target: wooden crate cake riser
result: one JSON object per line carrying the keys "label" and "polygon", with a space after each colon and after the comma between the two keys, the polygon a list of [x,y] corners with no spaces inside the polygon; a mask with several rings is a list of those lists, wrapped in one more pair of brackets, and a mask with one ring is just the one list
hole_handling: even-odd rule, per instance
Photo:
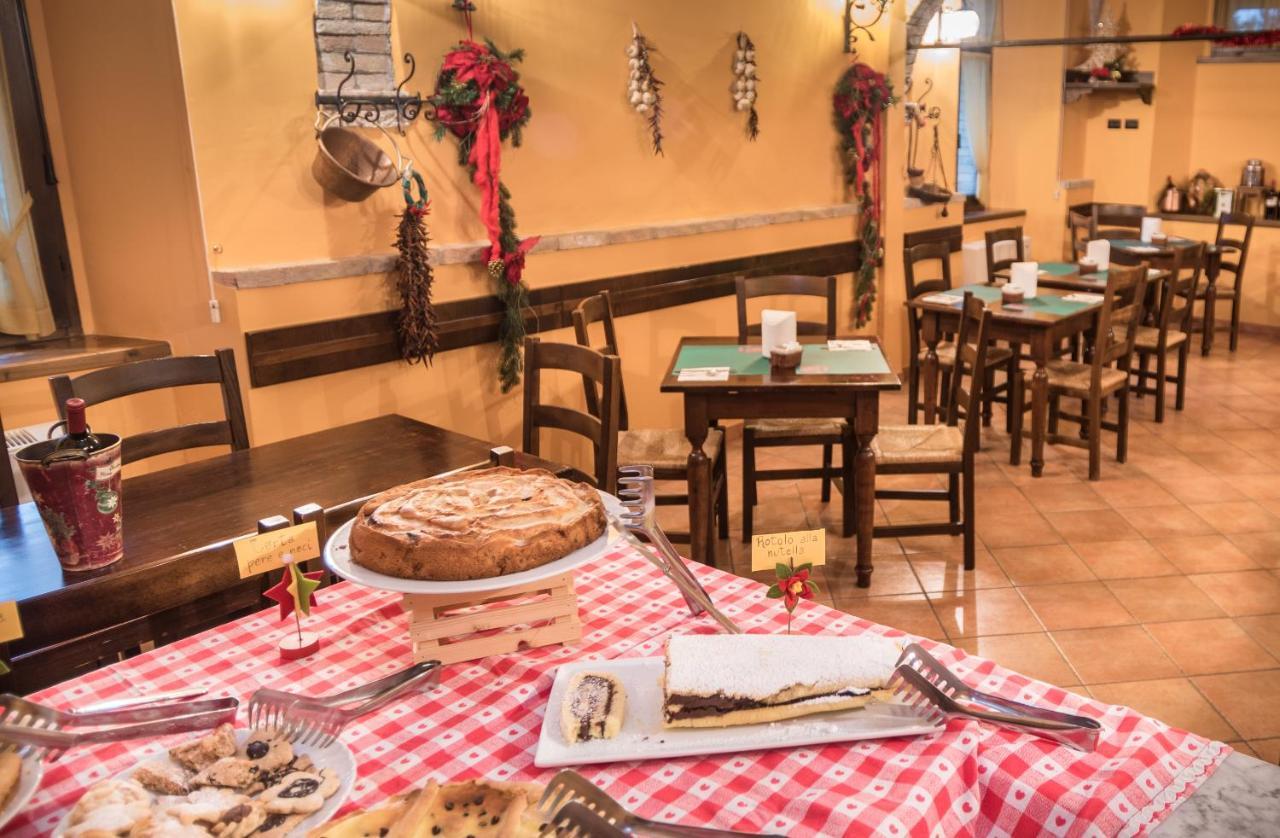
{"label": "wooden crate cake riser", "polygon": [[403,595],[404,606],[410,620],[409,627],[415,661],[438,660],[447,664],[548,645],[576,642],[581,639],[582,630],[572,572],[535,582],[492,591],[461,595]]}

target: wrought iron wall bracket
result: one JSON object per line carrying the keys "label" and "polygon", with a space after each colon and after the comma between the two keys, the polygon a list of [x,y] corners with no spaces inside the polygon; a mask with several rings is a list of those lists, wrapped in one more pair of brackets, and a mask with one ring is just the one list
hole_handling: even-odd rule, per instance
{"label": "wrought iron wall bracket", "polygon": [[403,136],[406,124],[411,122],[425,110],[425,119],[435,119],[435,106],[423,100],[420,93],[405,94],[404,87],[416,73],[416,61],[410,52],[404,53],[403,60],[409,67],[408,75],[396,86],[394,94],[346,93],[346,88],[355,75],[356,65],[352,53],[348,50],[343,55],[349,66],[348,73],[339,84],[336,93],[326,94],[316,91],[315,100],[316,107],[331,107],[335,109],[344,123],[351,124],[359,120],[374,124],[381,124],[383,109],[388,108],[395,114],[397,131]]}

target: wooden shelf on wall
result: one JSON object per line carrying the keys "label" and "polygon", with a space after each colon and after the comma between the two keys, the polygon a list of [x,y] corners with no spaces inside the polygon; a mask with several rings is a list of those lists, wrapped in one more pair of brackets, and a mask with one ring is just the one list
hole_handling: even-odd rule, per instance
{"label": "wooden shelf on wall", "polygon": [[1147,105],[1151,105],[1155,88],[1153,72],[1137,72],[1135,81],[1078,81],[1064,80],[1063,102],[1072,103],[1095,93],[1113,93],[1131,95],[1136,95]]}

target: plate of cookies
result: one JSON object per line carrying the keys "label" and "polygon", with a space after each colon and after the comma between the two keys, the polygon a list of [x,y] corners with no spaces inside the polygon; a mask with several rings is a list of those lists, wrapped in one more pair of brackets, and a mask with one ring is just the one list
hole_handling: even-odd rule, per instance
{"label": "plate of cookies", "polygon": [[902,641],[879,637],[737,634],[671,636],[662,657],[580,661],[560,666],[553,684],[533,763],[542,768],[750,751],[935,733],[942,728],[895,699],[886,687],[903,647]]}
{"label": "plate of cookies", "polygon": [[43,764],[37,757],[20,755],[13,751],[0,752],[0,829],[19,812],[36,791],[43,777]]}
{"label": "plate of cookies", "polygon": [[116,777],[100,781],[87,789],[54,832],[55,836],[152,835],[276,838],[299,836],[330,818],[349,794],[358,773],[351,752],[339,740],[324,748],[294,746],[273,731],[236,730],[226,723],[205,736],[166,749],[156,743],[140,749],[138,762]]}
{"label": "plate of cookies", "polygon": [[612,540],[608,519],[623,512],[619,499],[587,485],[559,478],[544,470],[496,467],[448,474],[395,487],[367,500],[353,519],[335,530],[324,548],[324,563],[341,578],[369,587],[409,594],[446,595],[493,591],[540,581],[559,575],[606,553]]}

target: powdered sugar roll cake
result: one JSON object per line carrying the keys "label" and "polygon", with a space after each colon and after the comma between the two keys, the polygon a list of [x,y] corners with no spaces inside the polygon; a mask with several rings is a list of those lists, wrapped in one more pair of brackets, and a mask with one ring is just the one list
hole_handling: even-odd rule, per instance
{"label": "powdered sugar roll cake", "polygon": [[757,723],[863,706],[885,688],[903,648],[899,641],[876,637],[748,635],[681,635],[668,638],[665,657],[664,692],[664,723],[669,727],[709,727]]}
{"label": "powdered sugar roll cake", "polygon": [[487,578],[535,568],[560,558],[597,540],[605,531],[608,521],[598,493],[590,486],[561,479],[544,470],[522,470],[502,467],[456,473],[395,487],[368,500],[358,512],[349,537],[353,562],[385,575],[420,580],[461,580]]}

